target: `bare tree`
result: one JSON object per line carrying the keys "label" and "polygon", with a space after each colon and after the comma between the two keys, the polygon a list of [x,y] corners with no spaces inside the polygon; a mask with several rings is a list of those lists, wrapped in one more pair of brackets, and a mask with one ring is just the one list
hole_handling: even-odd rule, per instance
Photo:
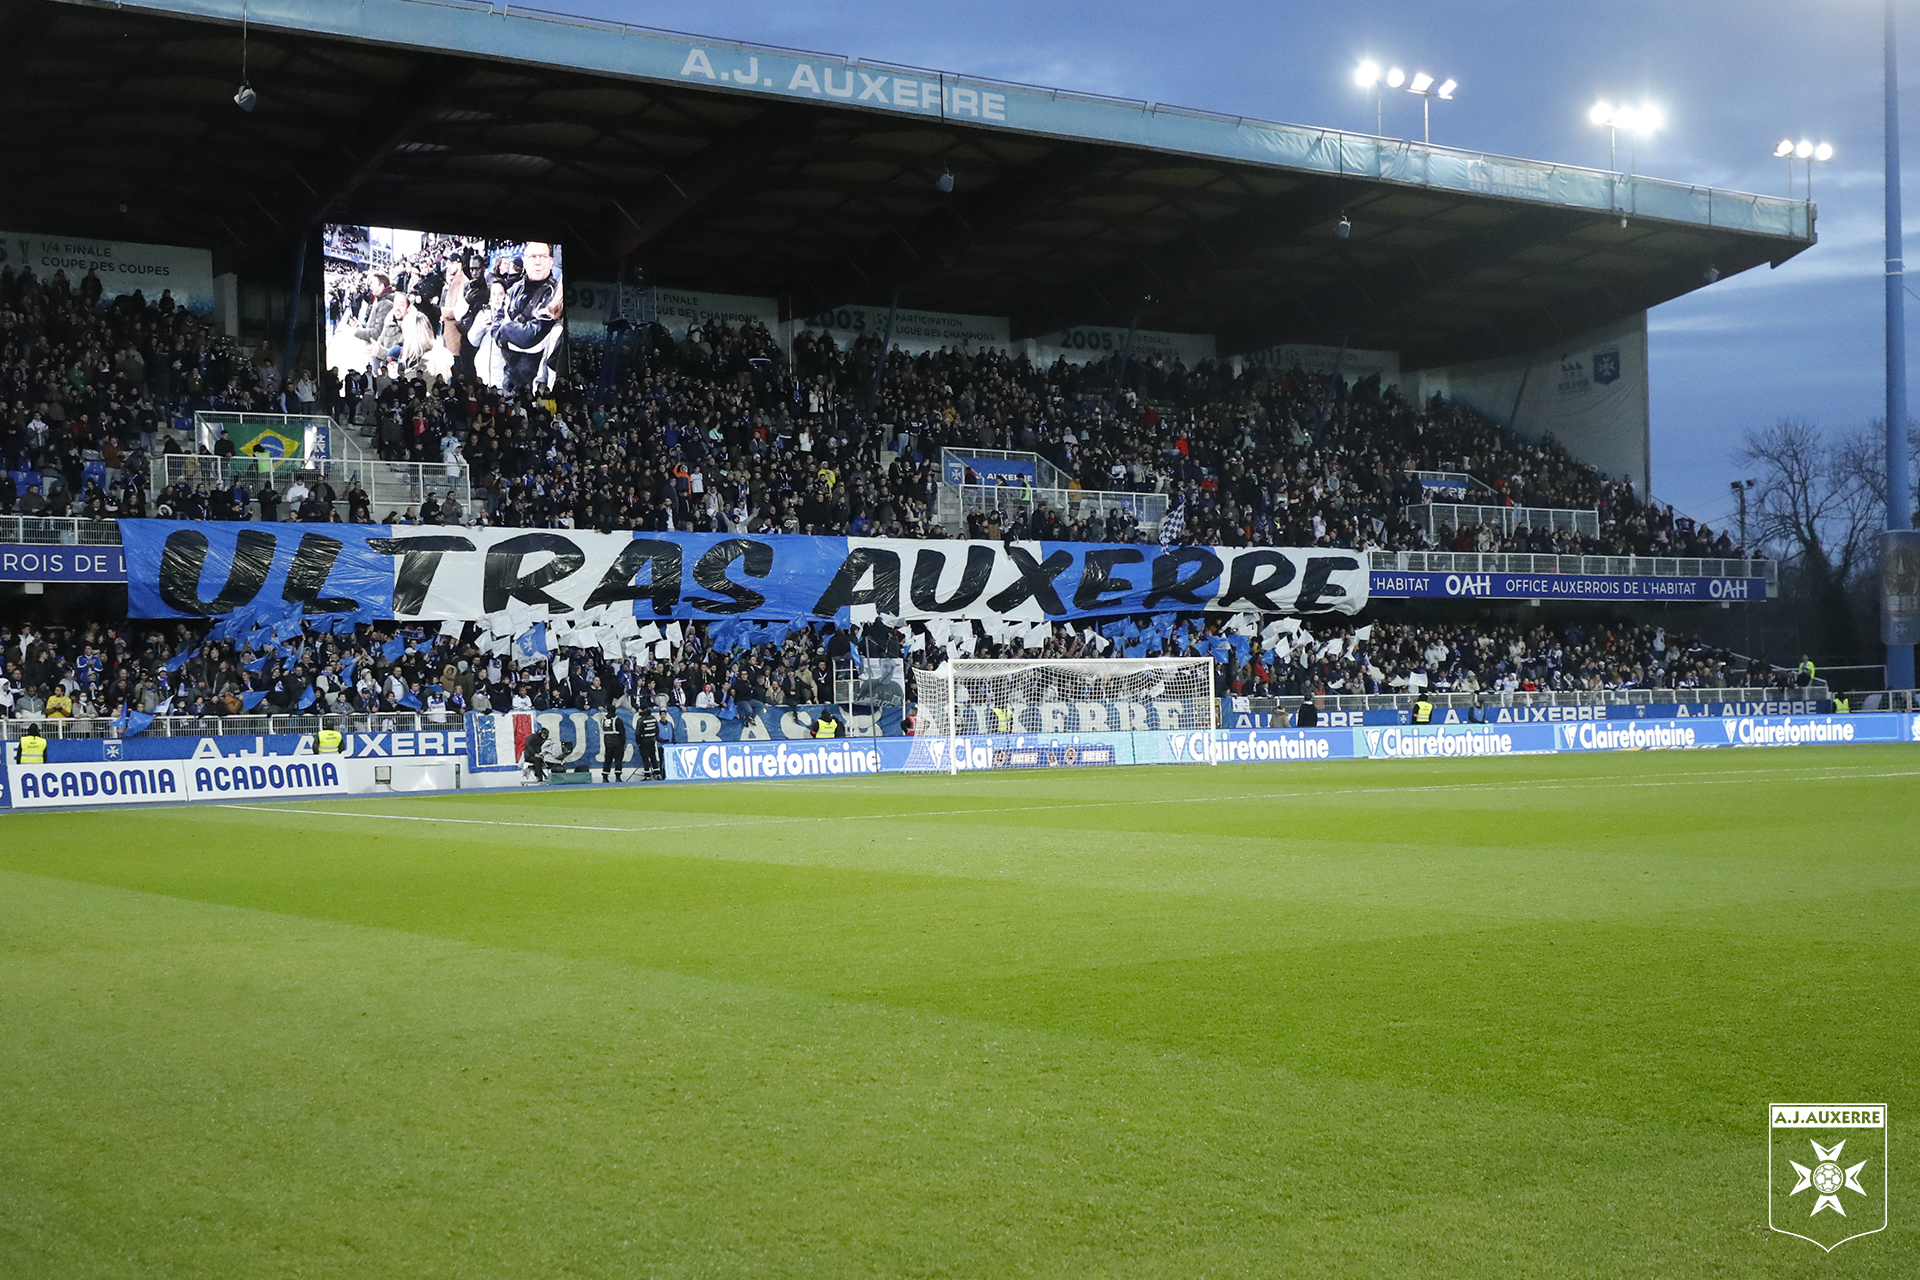
{"label": "bare tree", "polygon": [[1761,544],[1787,564],[1805,612],[1801,623],[1816,650],[1832,654],[1851,652],[1859,646],[1858,609],[1849,588],[1864,582],[1874,566],[1885,504],[1878,498],[1869,456],[1879,435],[1867,427],[1831,441],[1817,424],[1789,417],[1762,431],[1747,431],[1738,458],[1756,477],[1756,526]]}
{"label": "bare tree", "polygon": [[1747,432],[1738,460],[1757,475],[1755,520],[1759,536],[1781,559],[1794,563],[1817,589],[1830,585],[1843,589],[1869,562],[1878,527],[1875,486],[1862,464],[1868,444],[1866,429],[1831,442],[1819,426],[1806,420],[1785,418],[1768,429]]}
{"label": "bare tree", "polygon": [[[1836,449],[1835,466],[1858,478],[1870,491],[1880,511],[1884,513],[1886,490],[1884,419],[1875,419],[1865,428],[1846,437]],[[1916,490],[1909,496],[1910,510],[1920,506],[1920,423],[1910,422],[1907,435],[1909,453],[1908,474]]]}

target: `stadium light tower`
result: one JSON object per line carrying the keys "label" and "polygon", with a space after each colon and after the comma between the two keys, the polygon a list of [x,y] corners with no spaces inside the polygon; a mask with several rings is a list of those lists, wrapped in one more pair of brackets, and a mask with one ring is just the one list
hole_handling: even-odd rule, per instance
{"label": "stadium light tower", "polygon": [[1453,77],[1437,83],[1435,76],[1417,70],[1410,78],[1400,67],[1390,68],[1383,73],[1378,64],[1369,59],[1359,64],[1355,72],[1355,81],[1360,87],[1374,90],[1376,97],[1376,136],[1384,136],[1382,99],[1385,87],[1400,90],[1421,97],[1423,104],[1423,144],[1430,147],[1430,108],[1432,99],[1451,100],[1459,84]]}
{"label": "stadium light tower", "polygon": [[[1883,63],[1884,157],[1885,323],[1886,399],[1885,420],[1886,529],[1895,536],[1911,527],[1910,509],[1911,495],[1907,455],[1907,386],[1905,360],[1904,274],[1899,139],[1896,17],[1894,0],[1884,0]],[[1882,640],[1886,644],[1885,675],[1888,689],[1912,689],[1915,684],[1913,636],[1902,630],[1903,620],[1888,617],[1888,577],[1882,570]],[[1892,553],[1894,536],[1883,540],[1883,567]]]}
{"label": "stadium light tower", "polygon": [[1637,137],[1652,134],[1665,125],[1664,113],[1657,106],[1643,105],[1637,108],[1623,105],[1617,107],[1602,99],[1589,111],[1590,122],[1610,129],[1610,171],[1617,172],[1617,141],[1620,130],[1628,131],[1630,142],[1630,161],[1627,173],[1631,178],[1635,166]]}
{"label": "stadium light tower", "polygon": [[1788,176],[1788,199],[1794,199],[1794,165],[1796,160],[1804,162],[1807,167],[1806,199],[1811,202],[1811,165],[1815,162],[1825,163],[1830,161],[1834,153],[1834,148],[1826,142],[1816,144],[1804,139],[1797,143],[1790,139],[1784,139],[1774,148],[1773,155],[1786,161]]}

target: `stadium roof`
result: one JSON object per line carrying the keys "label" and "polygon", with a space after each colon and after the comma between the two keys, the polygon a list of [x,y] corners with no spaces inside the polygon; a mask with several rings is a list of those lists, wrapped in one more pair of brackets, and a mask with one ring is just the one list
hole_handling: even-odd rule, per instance
{"label": "stadium roof", "polygon": [[247,0],[246,75],[260,95],[256,111],[239,111],[242,0],[0,0],[2,117],[0,225],[14,230],[203,245],[250,279],[288,280],[295,246],[322,219],[562,241],[573,275],[604,279],[624,259],[665,285],[777,296],[792,316],[857,301],[1011,317],[1015,338],[1090,323],[1214,334],[1228,354],[1296,341],[1398,350],[1407,369],[1534,350],[1703,286],[1709,266],[1723,276],[1788,259],[1814,242],[1808,204],[1572,167],[631,27],[464,0]]}

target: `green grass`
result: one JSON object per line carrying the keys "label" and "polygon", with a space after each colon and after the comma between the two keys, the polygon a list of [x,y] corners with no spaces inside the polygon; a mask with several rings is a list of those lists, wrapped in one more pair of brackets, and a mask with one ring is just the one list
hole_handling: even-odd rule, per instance
{"label": "green grass", "polygon": [[[0,1276],[1593,1276],[1901,1276],[1920,1270],[1920,1061],[1920,750],[1834,748],[1390,764],[1251,766],[500,793],[270,806],[19,814],[0,819]],[[1832,1253],[1766,1229],[1766,1102],[1886,1101],[1893,1121],[1892,1229]]]}

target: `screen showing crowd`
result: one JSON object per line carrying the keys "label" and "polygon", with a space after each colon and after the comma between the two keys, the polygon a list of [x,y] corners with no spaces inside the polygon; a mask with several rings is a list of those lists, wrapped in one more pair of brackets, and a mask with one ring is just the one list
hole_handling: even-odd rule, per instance
{"label": "screen showing crowd", "polygon": [[547,242],[494,240],[432,232],[331,224],[322,228],[326,294],[324,320],[327,364],[343,382],[353,372],[372,379],[475,379],[510,395],[528,388],[539,392],[553,386],[565,336],[561,245]]}

